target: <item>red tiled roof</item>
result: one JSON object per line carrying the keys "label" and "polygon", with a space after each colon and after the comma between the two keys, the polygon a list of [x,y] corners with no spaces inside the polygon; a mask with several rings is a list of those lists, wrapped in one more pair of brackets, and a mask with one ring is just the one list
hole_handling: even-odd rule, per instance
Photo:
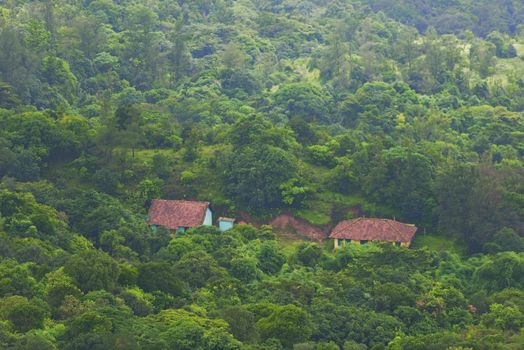
{"label": "red tiled roof", "polygon": [[153,200],[148,214],[149,218],[148,223],[151,225],[160,225],[170,229],[177,229],[180,227],[194,227],[202,225],[204,221],[209,202],[190,201],[180,200],[158,200]]}
{"label": "red tiled roof", "polygon": [[360,240],[366,240],[370,241],[375,240],[379,241],[410,242],[418,228],[414,225],[401,223],[394,220],[370,218],[356,218],[358,219],[349,220],[340,222],[332,231],[330,238]]}

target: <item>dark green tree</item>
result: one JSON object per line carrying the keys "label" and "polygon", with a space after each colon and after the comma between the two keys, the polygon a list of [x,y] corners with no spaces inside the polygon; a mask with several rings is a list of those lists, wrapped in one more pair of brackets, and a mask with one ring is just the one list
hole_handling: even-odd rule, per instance
{"label": "dark green tree", "polygon": [[67,275],[71,276],[79,288],[85,292],[96,290],[112,290],[116,288],[120,270],[118,265],[110,256],[103,252],[96,250],[89,250],[70,257],[64,266],[64,270]]}
{"label": "dark green tree", "polygon": [[278,308],[269,315],[269,316],[261,318],[256,324],[262,338],[263,339],[267,339],[274,338],[279,340],[285,348],[292,348],[293,344],[296,344],[308,339],[313,329],[313,326],[310,317],[306,311],[294,305],[287,305]]}

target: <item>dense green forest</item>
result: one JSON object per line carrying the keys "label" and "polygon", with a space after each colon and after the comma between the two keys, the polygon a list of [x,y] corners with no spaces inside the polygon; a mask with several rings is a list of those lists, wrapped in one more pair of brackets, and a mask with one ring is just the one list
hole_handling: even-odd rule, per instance
{"label": "dense green forest", "polygon": [[[510,0],[120,0],[0,0],[0,349],[73,349],[284,350],[523,350],[524,346],[524,3]],[[333,250],[330,242],[312,242],[260,225],[241,224],[225,233],[204,225],[174,239],[167,230],[152,231],[146,224],[148,207],[154,198],[184,198],[211,201],[215,214],[247,218],[261,225],[282,212],[324,228],[360,215],[397,219],[418,225],[419,232],[412,249],[377,244]]]}

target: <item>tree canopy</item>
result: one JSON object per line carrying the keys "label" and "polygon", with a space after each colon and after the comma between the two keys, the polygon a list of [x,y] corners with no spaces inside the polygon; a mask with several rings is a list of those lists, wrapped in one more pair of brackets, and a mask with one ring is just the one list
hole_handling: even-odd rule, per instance
{"label": "tree canopy", "polygon": [[[324,350],[521,349],[524,307],[524,5],[520,1],[286,0],[107,1],[0,1],[0,349],[234,349],[263,350],[302,349]],[[154,198],[210,201],[214,216],[239,218],[233,229],[222,233],[215,227],[197,227],[175,237],[162,226],[153,230],[147,224],[147,211]],[[340,221],[360,217],[392,218],[419,227],[411,249],[376,243],[335,249],[326,234]]]}

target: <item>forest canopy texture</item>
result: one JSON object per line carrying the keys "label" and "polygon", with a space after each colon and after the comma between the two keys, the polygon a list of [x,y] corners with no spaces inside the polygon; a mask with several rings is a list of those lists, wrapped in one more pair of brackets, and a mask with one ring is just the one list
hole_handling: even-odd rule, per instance
{"label": "forest canopy texture", "polygon": [[[121,0],[0,0],[0,349],[84,350],[129,349],[227,350],[518,350],[524,348],[524,3],[510,0]],[[341,220],[363,216],[389,218],[416,225],[419,231],[410,249],[379,243],[334,249],[331,240],[313,242],[295,233],[263,225],[282,213],[327,231]],[[177,237],[161,227],[156,232],[147,226],[147,211],[153,198],[204,200],[211,203],[215,216],[232,216],[248,221],[224,233],[210,226],[196,227]]]}

